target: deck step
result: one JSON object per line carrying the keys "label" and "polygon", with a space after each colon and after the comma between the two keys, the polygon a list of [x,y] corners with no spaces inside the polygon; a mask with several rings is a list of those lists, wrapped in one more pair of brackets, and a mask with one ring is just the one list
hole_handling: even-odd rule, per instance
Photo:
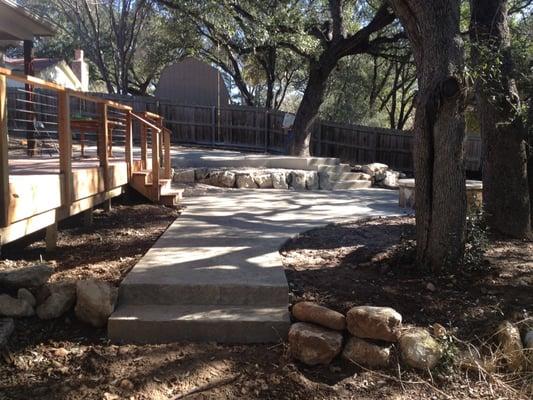
{"label": "deck step", "polygon": [[113,313],[108,322],[108,335],[111,341],[116,342],[143,343],[166,343],[180,341],[192,341],[197,342],[214,341],[218,343],[271,343],[285,340],[290,323],[287,305],[276,307],[238,306],[174,305],[170,306],[154,305],[128,305],[120,307]]}
{"label": "deck step", "polygon": [[153,202],[164,205],[174,207],[178,205],[182,197],[183,190],[176,190],[172,189],[172,180],[164,178],[159,179],[158,188],[159,195],[156,199],[156,194],[153,187],[152,174],[150,171],[137,171],[132,174],[132,178],[130,181],[130,186],[145,197]]}

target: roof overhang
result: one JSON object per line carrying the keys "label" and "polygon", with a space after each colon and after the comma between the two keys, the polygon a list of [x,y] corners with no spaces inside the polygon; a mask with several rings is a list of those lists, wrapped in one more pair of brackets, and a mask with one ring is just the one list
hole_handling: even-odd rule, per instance
{"label": "roof overhang", "polygon": [[51,36],[55,34],[55,31],[50,23],[47,22],[42,18],[32,13],[25,8],[18,5],[13,0],[0,0],[0,41],[9,41],[32,40],[36,36]]}

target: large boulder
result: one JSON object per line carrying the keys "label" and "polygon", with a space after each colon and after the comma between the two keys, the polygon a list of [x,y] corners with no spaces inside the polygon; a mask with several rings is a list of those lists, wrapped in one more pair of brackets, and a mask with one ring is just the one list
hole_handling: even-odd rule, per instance
{"label": "large boulder", "polygon": [[290,176],[290,184],[292,188],[299,191],[303,191],[306,190],[306,186],[307,174],[305,171],[291,171]]}
{"label": "large boulder", "polygon": [[183,170],[176,170],[173,175],[173,182],[178,183],[194,183],[195,181],[195,170],[193,169],[185,169]]}
{"label": "large boulder", "polygon": [[442,350],[441,346],[430,334],[427,330],[420,328],[412,328],[402,333],[402,334],[399,340],[401,355],[406,364],[416,369],[426,370],[434,368],[442,357]]}
{"label": "large boulder", "polygon": [[15,327],[13,318],[0,318],[0,349],[6,345],[9,338],[13,332]]}
{"label": "large boulder", "polygon": [[343,331],[346,326],[345,316],[340,313],[312,302],[303,301],[295,304],[292,308],[292,315],[300,321],[307,322],[311,322],[322,326],[328,328]]}
{"label": "large boulder", "polygon": [[27,301],[15,298],[12,297],[6,294],[2,294],[0,297],[0,316],[11,317],[26,317],[34,315],[34,309]]}
{"label": "large boulder", "polygon": [[322,364],[327,365],[340,353],[342,346],[342,334],[336,331],[332,331],[318,326],[303,322],[292,324],[288,334],[290,350],[292,356],[297,359],[308,365],[313,365]]}
{"label": "large boulder", "polygon": [[395,342],[398,340],[402,321],[402,316],[392,308],[388,307],[358,306],[349,310],[346,316],[347,327],[350,333],[356,337]]}
{"label": "large boulder", "polygon": [[305,185],[308,191],[309,190],[318,190],[319,188],[319,177],[317,172],[315,171],[310,171],[306,173],[306,178]]}
{"label": "large boulder", "polygon": [[35,264],[37,265],[30,266],[4,271],[0,271],[0,286],[5,286],[15,288],[38,287],[46,283],[52,274],[53,272],[53,268],[46,264]]}
{"label": "large boulder", "polygon": [[273,188],[276,189],[288,189],[287,177],[287,173],[283,172],[273,172],[272,175],[272,180]]}
{"label": "large boulder", "polygon": [[346,344],[342,353],[343,358],[358,364],[369,367],[386,367],[390,365],[391,361],[391,346],[381,346],[356,337],[351,337]]}
{"label": "large boulder", "polygon": [[252,175],[248,173],[240,173],[236,175],[236,184],[237,188],[257,188],[257,184],[256,184]]}
{"label": "large boulder", "polygon": [[109,317],[114,310],[118,294],[118,289],[107,282],[92,280],[86,280],[77,282],[76,291],[77,299],[75,309],[75,313],[78,319],[96,327],[100,327],[105,326]]}
{"label": "large boulder", "polygon": [[389,171],[385,171],[382,175],[379,175],[380,180],[377,175],[376,178],[376,182],[378,182],[379,186],[381,186],[385,188],[393,189],[397,189],[398,187],[398,180],[400,176],[400,173],[396,171],[388,170]]}
{"label": "large boulder", "polygon": [[361,171],[365,173],[374,177],[377,175],[382,174],[389,169],[388,165],[380,163],[372,163],[370,164],[364,165],[361,167]]}
{"label": "large boulder", "polygon": [[269,173],[258,173],[253,176],[255,182],[258,186],[258,187],[263,189],[269,188],[273,188],[273,182],[272,175]]}
{"label": "large boulder", "polygon": [[52,289],[50,296],[41,304],[37,307],[36,312],[39,318],[45,320],[58,318],[68,311],[74,304],[76,299],[76,288],[72,285],[62,285]]}
{"label": "large boulder", "polygon": [[498,327],[496,335],[499,343],[502,356],[510,370],[514,371],[518,370],[525,365],[525,360],[522,341],[521,340],[519,329],[509,321],[503,321]]}
{"label": "large boulder", "polygon": [[33,307],[37,306],[36,305],[36,301],[35,297],[29,290],[24,288],[20,288],[17,292],[17,297],[19,300],[23,300],[30,304]]}

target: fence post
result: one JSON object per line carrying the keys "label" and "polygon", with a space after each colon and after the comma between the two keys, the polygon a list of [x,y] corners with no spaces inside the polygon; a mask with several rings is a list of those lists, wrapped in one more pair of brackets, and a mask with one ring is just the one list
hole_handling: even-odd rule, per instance
{"label": "fence post", "polygon": [[264,149],[265,153],[269,152],[268,151],[268,141],[269,123],[269,112],[267,109],[265,112],[265,125],[264,144],[265,142]]}
{"label": "fence post", "polygon": [[9,184],[8,145],[8,127],[7,104],[7,80],[6,76],[0,74],[0,226],[7,226],[9,223],[9,205],[10,201]]}
{"label": "fence post", "polygon": [[216,106],[213,106],[212,109],[212,116],[211,120],[212,124],[212,144],[214,147],[216,139]]}
{"label": "fence post", "polygon": [[99,134],[100,138],[99,143],[100,143],[99,152],[99,162],[101,167],[103,167],[105,190],[108,191],[110,183],[109,174],[109,161],[108,146],[109,136],[108,132],[109,126],[108,121],[107,110],[108,106],[105,102],[100,104],[99,108],[100,116],[100,130]]}
{"label": "fence post", "polygon": [[73,187],[72,164],[72,140],[70,114],[70,100],[68,92],[64,90],[57,93],[58,109],[58,134],[60,166],[60,172],[63,176],[63,188],[64,198],[63,205],[69,208],[73,200]]}

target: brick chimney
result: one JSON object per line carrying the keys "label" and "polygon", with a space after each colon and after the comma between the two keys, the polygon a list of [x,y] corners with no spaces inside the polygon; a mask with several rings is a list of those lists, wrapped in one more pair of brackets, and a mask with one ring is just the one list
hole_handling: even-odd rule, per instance
{"label": "brick chimney", "polygon": [[81,83],[82,86],[81,91],[88,91],[89,87],[89,68],[87,64],[84,59],[84,51],[80,49],[75,49],[75,55],[74,59],[71,64],[71,68],[74,73]]}

